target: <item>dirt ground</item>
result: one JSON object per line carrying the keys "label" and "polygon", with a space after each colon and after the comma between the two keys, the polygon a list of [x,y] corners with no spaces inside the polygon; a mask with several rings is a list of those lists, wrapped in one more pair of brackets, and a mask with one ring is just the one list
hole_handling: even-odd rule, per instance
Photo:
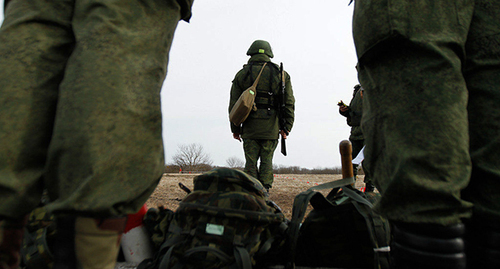
{"label": "dirt ground", "polygon": [[[276,203],[281,209],[286,218],[291,219],[293,201],[295,196],[313,186],[327,182],[341,179],[343,175],[325,175],[284,174],[280,175],[275,175],[273,187],[270,190],[270,199]],[[193,178],[198,174],[164,174],[160,183],[155,191],[147,202],[147,207],[156,207],[161,205],[174,211],[177,209],[180,201],[186,194],[177,184],[181,183],[191,189],[193,188]],[[364,176],[358,176],[355,187],[359,189],[364,187],[363,180]],[[322,191],[325,195],[329,191]]]}

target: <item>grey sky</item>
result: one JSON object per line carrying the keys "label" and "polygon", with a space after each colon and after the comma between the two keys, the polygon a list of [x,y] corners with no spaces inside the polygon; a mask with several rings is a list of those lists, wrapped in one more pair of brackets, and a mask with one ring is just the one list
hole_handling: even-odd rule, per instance
{"label": "grey sky", "polygon": [[[345,118],[338,114],[337,102],[342,99],[346,104],[350,101],[354,85],[358,83],[355,69],[356,59],[351,29],[352,5],[348,6],[348,0],[313,0],[307,1],[284,0],[194,0],[193,15],[190,23],[180,22],[175,35],[170,55],[169,71],[162,91],[163,131],[167,163],[172,162],[172,158],[181,144],[200,143],[211,157],[216,165],[225,165],[228,158],[234,156],[244,159],[242,144],[233,138],[230,131],[227,109],[231,82],[235,74],[249,58],[245,52],[255,39],[269,40],[275,56],[271,61],[278,63],[283,62],[285,69],[290,75],[296,101],[296,117],[294,127],[287,141],[288,156],[284,157],[277,149],[274,159],[275,164],[313,168],[341,166],[338,146],[341,140],[348,139],[350,129],[346,124]],[[3,22],[3,0],[0,18]]]}

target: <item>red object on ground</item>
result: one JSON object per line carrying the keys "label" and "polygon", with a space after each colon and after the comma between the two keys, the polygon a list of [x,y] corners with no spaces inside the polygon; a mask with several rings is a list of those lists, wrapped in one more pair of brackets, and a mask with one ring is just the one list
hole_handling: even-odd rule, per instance
{"label": "red object on ground", "polygon": [[143,219],[147,211],[147,207],[145,203],[138,212],[134,214],[129,214],[124,232],[125,233],[126,233],[132,229],[141,225],[142,225],[143,221]]}

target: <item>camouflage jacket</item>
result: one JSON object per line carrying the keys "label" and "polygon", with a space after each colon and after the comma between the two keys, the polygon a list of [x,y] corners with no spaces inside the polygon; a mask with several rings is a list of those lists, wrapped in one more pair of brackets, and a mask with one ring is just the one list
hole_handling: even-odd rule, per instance
{"label": "camouflage jacket", "polygon": [[[177,1],[179,5],[181,10],[180,9],[181,15],[181,19],[187,21],[188,23],[190,19],[192,14],[191,12],[191,8],[194,0],[175,0]],[[4,0],[4,15],[8,2],[11,0]]]}
{"label": "camouflage jacket", "polygon": [[[255,101],[257,107],[257,111],[252,111],[244,123],[240,126],[236,126],[230,122],[232,133],[240,133],[242,138],[257,139],[279,139],[279,125],[280,103],[282,98],[281,91],[281,75],[279,70],[279,66],[271,62],[269,56],[262,54],[258,54],[251,57],[248,62],[236,75],[232,82],[228,112],[230,111],[238,99],[242,92],[252,85],[264,63],[268,62],[262,73],[257,88],[257,95]],[[285,107],[283,113],[283,117],[285,120],[285,128],[289,131],[291,131],[294,121],[295,102],[289,74],[285,70]]]}
{"label": "camouflage jacket", "polygon": [[363,107],[361,94],[361,90],[354,90],[353,97],[350,103],[346,112],[338,112],[347,118],[347,123],[351,128],[350,140],[362,140],[364,139],[360,124],[361,124],[361,120],[363,112]]}

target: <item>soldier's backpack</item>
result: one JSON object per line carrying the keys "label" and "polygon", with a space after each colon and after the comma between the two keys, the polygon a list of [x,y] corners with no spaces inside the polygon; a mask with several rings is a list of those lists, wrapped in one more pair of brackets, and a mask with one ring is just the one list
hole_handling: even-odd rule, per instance
{"label": "soldier's backpack", "polygon": [[[289,256],[287,267],[290,268],[294,265],[311,267],[384,269],[389,268],[390,240],[390,227],[388,221],[372,211],[373,205],[379,198],[379,193],[363,193],[351,187],[355,178],[347,178],[337,181],[329,182],[312,188],[297,195],[294,201],[292,216],[288,238],[288,251]],[[313,206],[312,210],[301,225],[309,202]],[[333,188],[326,197],[316,190]]]}
{"label": "soldier's backpack", "polygon": [[158,252],[160,248],[166,237],[169,226],[175,212],[163,206],[159,206],[156,208],[153,207],[148,209],[143,219],[143,223],[150,237],[154,253]]}
{"label": "soldier's backpack", "polygon": [[158,268],[162,269],[171,268],[243,268],[248,269],[266,266],[273,262],[278,258],[286,237],[287,222],[277,206],[273,206],[272,202],[268,199],[266,190],[258,180],[238,170],[218,168],[194,178],[194,190],[183,198],[170,223],[165,240],[152,260],[142,262],[138,268]]}
{"label": "soldier's backpack", "polygon": [[256,110],[255,100],[257,92],[257,86],[261,75],[263,70],[267,63],[266,61],[262,67],[257,77],[252,86],[246,89],[240,96],[232,108],[229,115],[230,120],[234,125],[238,126],[246,120],[252,110]]}

